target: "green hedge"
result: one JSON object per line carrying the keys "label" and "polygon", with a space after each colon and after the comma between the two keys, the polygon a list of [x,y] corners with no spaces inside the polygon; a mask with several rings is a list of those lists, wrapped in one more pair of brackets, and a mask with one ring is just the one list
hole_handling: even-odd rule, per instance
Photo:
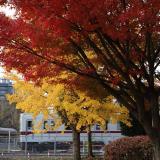
{"label": "green hedge", "polygon": [[116,140],[111,143],[107,145],[106,145],[105,149],[105,153],[104,158],[106,160],[152,160],[152,156],[153,150],[152,145],[148,137],[146,136],[137,136],[133,137],[127,137]]}

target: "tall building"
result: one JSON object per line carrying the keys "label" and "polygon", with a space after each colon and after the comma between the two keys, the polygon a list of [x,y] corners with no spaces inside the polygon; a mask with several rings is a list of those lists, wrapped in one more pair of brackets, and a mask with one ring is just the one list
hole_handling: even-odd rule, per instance
{"label": "tall building", "polygon": [[13,89],[12,82],[10,80],[2,78],[0,78],[0,127],[11,128],[19,129],[19,113],[21,113],[17,110],[16,109],[16,105],[14,104],[10,104],[6,97],[6,94],[11,94],[13,93]]}

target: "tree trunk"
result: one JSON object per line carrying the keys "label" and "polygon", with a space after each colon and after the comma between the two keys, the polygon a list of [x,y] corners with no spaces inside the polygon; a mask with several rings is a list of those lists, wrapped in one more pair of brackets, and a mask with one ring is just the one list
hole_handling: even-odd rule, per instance
{"label": "tree trunk", "polygon": [[152,142],[153,144],[153,151],[154,149],[153,156],[153,160],[160,160],[160,141],[155,141],[157,142]]}
{"label": "tree trunk", "polygon": [[153,147],[153,160],[160,160],[160,119],[159,110],[160,112],[159,105],[160,107],[159,98],[159,92],[155,91],[154,90],[151,86],[150,88],[152,88],[148,92],[145,97],[141,97],[141,95],[139,95],[135,97],[137,106],[137,115],[136,115],[140,123],[141,123],[145,130],[147,135],[148,135],[152,143]]}
{"label": "tree trunk", "polygon": [[155,129],[151,128],[147,128],[149,127],[146,125],[144,125],[145,130],[150,139],[153,146],[153,160],[160,160],[160,138],[159,131]]}
{"label": "tree trunk", "polygon": [[88,132],[88,156],[89,158],[93,157],[92,146],[92,139],[91,126],[89,126],[88,129],[89,129]]}
{"label": "tree trunk", "polygon": [[153,160],[160,160],[160,130],[157,128],[153,128],[149,122],[147,121],[149,118],[148,116],[148,119],[144,118],[143,125],[144,128],[152,143],[153,147]]}
{"label": "tree trunk", "polygon": [[76,130],[75,126],[73,129],[72,127],[73,141],[73,160],[80,160],[81,159],[80,152],[80,133]]}

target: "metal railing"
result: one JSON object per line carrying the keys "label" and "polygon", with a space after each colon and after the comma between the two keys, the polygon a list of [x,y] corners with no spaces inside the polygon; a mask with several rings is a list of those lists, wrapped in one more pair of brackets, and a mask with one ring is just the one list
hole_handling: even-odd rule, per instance
{"label": "metal railing", "polygon": [[[0,157],[7,156],[5,155],[24,156],[49,156],[72,156],[73,152],[73,145],[72,141],[60,141],[56,141],[56,137],[54,140],[54,142],[48,142],[34,143],[27,142],[27,141],[23,143],[20,143],[20,137],[18,136],[0,136]],[[102,139],[99,137],[93,137],[93,142],[92,147],[94,155],[96,155],[103,156],[104,152],[104,148],[105,144],[104,145],[103,141],[95,141],[95,139]],[[81,151],[81,155],[87,155],[88,149],[86,138],[81,138],[81,146],[80,144]],[[113,140],[113,137],[109,136],[104,137],[109,139],[108,140]],[[114,137],[114,139],[118,138],[119,137]]]}

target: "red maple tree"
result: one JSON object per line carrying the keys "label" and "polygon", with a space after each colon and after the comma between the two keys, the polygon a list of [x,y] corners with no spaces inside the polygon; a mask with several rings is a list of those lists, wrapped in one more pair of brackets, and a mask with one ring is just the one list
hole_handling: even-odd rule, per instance
{"label": "red maple tree", "polygon": [[[97,82],[103,86],[107,91],[118,99],[120,103],[126,106],[130,111],[139,121],[143,126],[146,132],[152,141],[154,146],[154,154],[156,160],[160,160],[160,126],[159,103],[159,82],[160,78],[158,69],[160,62],[159,56],[160,52],[160,5],[159,0],[68,0],[34,0],[30,1],[26,0],[9,0],[10,5],[16,9],[18,15],[16,19],[10,19],[1,14],[0,19],[0,43],[2,47],[0,59],[4,66],[8,69],[15,69],[24,74],[25,78],[37,81],[43,77],[50,76],[52,77],[67,70],[72,72],[83,78],[83,85],[89,79]],[[81,80],[77,81],[76,75],[74,78],[69,78],[67,83],[80,84]]]}

